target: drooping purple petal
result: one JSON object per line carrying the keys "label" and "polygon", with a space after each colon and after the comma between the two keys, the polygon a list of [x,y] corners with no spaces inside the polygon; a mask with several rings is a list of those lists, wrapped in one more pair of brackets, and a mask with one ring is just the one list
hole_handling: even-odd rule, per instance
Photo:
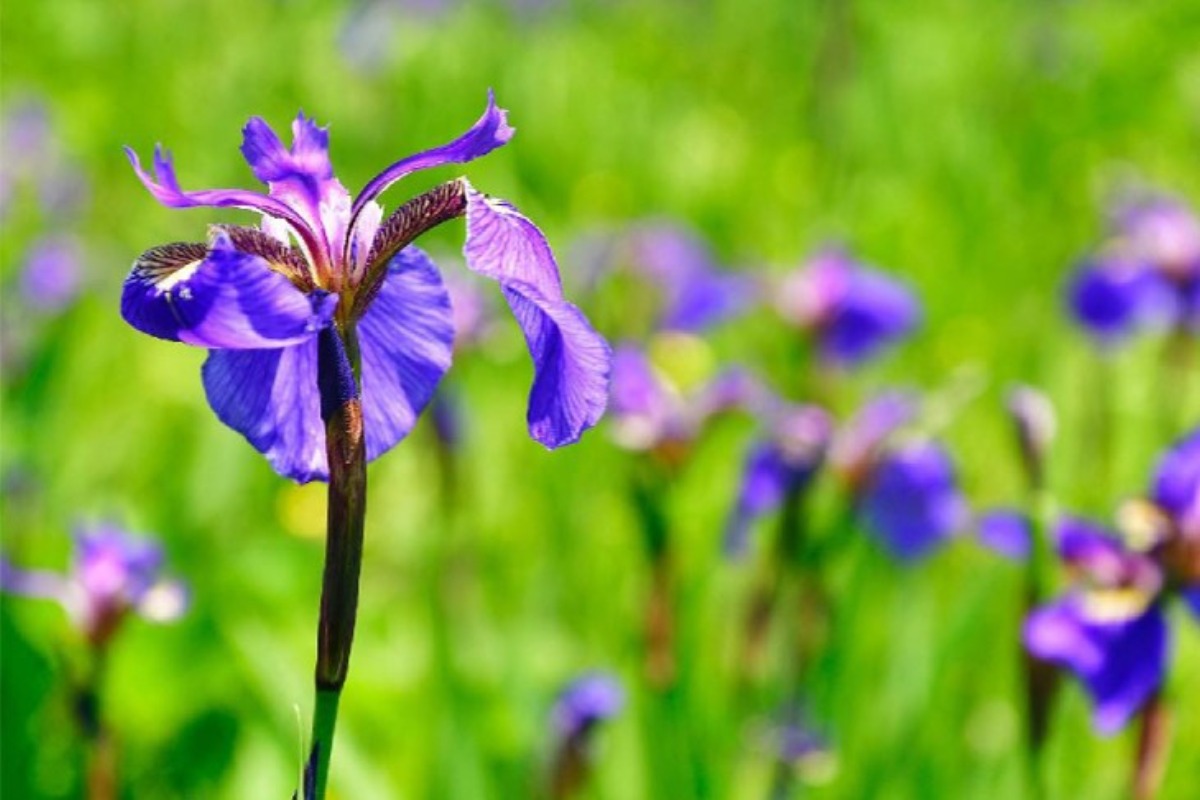
{"label": "drooping purple petal", "polygon": [[426,254],[414,246],[409,246],[392,259],[382,286],[358,325],[358,337],[362,363],[362,397],[367,457],[369,461],[384,453],[407,435],[421,412],[430,401],[439,382],[451,363],[454,335],[453,319],[448,294],[433,263]]}
{"label": "drooping purple petal", "polygon": [[1084,598],[1079,595],[1069,595],[1059,600],[1035,610],[1026,621],[1023,638],[1026,646],[1034,655],[1069,668],[1079,677],[1092,698],[1094,707],[1093,721],[1097,730],[1105,734],[1115,733],[1123,727],[1162,683],[1166,668],[1168,641],[1167,623],[1160,605],[1153,604],[1143,613],[1131,619],[1098,621],[1088,616]]}
{"label": "drooping purple petal", "polygon": [[823,324],[819,336],[821,354],[831,362],[851,366],[862,363],[911,332],[919,320],[920,312],[916,298],[905,286],[882,274],[866,269],[855,270],[843,297],[827,321]]}
{"label": "drooping purple petal", "polygon": [[1032,527],[1029,519],[1024,513],[1009,509],[994,509],[982,515],[977,522],[977,532],[980,542],[993,551],[1000,555],[1015,561],[1025,561],[1032,551],[1033,539]]}
{"label": "drooping purple petal", "polygon": [[270,463],[279,474],[301,483],[328,479],[324,425],[321,419],[317,375],[317,343],[315,337],[291,347],[266,350],[213,350],[203,365],[202,376],[208,402],[222,422],[242,434]]}
{"label": "drooping purple petal", "polygon": [[1143,262],[1112,256],[1090,260],[1081,265],[1071,278],[1066,290],[1068,306],[1077,323],[1100,344],[1110,346],[1122,341],[1145,326],[1173,319],[1178,312],[1177,301],[1169,286]]}
{"label": "drooping purple petal", "polygon": [[537,227],[509,204],[488,198],[468,187],[467,234],[464,253],[469,269],[500,282],[504,295],[523,332],[534,363],[535,375],[529,399],[528,422],[531,437],[550,448],[573,443],[600,419],[606,404],[611,353],[605,340],[594,330],[577,307],[564,300],[558,269],[549,245]]}
{"label": "drooping purple petal", "polygon": [[496,106],[493,92],[489,90],[487,107],[481,117],[466,133],[449,143],[407,157],[389,166],[367,184],[353,201],[351,216],[355,220],[365,205],[377,197],[392,184],[413,172],[452,163],[464,163],[483,156],[508,142],[516,131],[507,124],[507,111]]}
{"label": "drooping purple petal", "polygon": [[885,456],[872,472],[863,497],[862,506],[868,529],[893,556],[902,560],[912,560],[926,555],[960,529],[967,517],[967,505],[958,488],[952,464],[945,452],[934,443],[917,443],[892,451]]}
{"label": "drooping purple petal", "polygon": [[337,296],[321,294],[306,295],[259,257],[235,249],[227,233],[219,230],[209,250],[198,244],[177,244],[154,248],[139,257],[125,283],[120,311],[127,322],[138,330],[160,338],[216,349],[257,349],[288,346],[312,337],[330,322],[336,305]]}

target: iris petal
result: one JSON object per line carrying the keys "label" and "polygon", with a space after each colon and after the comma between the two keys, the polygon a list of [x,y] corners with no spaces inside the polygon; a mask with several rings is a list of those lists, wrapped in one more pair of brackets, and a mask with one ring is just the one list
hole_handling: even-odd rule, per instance
{"label": "iris petal", "polygon": [[363,207],[397,181],[414,172],[451,163],[464,163],[483,156],[507,143],[515,131],[507,123],[507,111],[498,107],[495,102],[494,94],[489,90],[487,107],[484,113],[468,131],[451,142],[407,157],[390,165],[368,183],[354,200],[351,217],[356,219]]}
{"label": "iris petal", "polygon": [[534,224],[506,203],[496,201],[468,188],[467,237],[464,252],[469,269],[500,282],[504,295],[523,332],[534,364],[535,376],[530,395],[527,421],[532,438],[550,448],[576,442],[584,430],[596,424],[605,409],[611,352],[606,341],[593,329],[578,308],[563,299],[557,266],[547,241]]}
{"label": "iris petal", "polygon": [[362,362],[362,397],[367,456],[370,461],[387,451],[407,435],[421,412],[430,401],[441,378],[450,366],[454,333],[449,297],[435,266],[425,253],[410,245],[391,260],[387,277],[358,326],[358,339]]}
{"label": "iris petal", "polygon": [[337,297],[321,294],[306,295],[259,257],[236,250],[227,234],[219,230],[209,250],[200,245],[178,244],[151,249],[139,258],[124,285],[121,310],[126,321],[139,330],[159,338],[217,349],[257,349],[289,346],[308,339],[331,321]]}
{"label": "iris petal", "polygon": [[1099,622],[1086,617],[1082,597],[1069,595],[1064,598],[1034,611],[1027,620],[1024,631],[1025,646],[1035,655],[1071,669],[1084,684],[1093,700],[1094,708],[1093,722],[1099,732],[1110,734],[1121,729],[1160,685],[1164,678],[1167,655],[1167,624],[1161,608],[1154,604],[1141,615],[1129,620]]}
{"label": "iris petal", "polygon": [[270,463],[279,474],[301,483],[327,479],[325,432],[320,413],[320,402],[317,384],[317,345],[315,337],[291,347],[267,350],[213,350],[201,370],[208,402],[220,420],[243,435]]}
{"label": "iris petal", "polygon": [[750,527],[755,521],[778,508],[782,502],[795,471],[787,464],[778,448],[767,442],[760,442],[751,451],[745,462],[737,504],[725,531],[724,548],[727,555],[736,557],[744,554],[748,545]]}

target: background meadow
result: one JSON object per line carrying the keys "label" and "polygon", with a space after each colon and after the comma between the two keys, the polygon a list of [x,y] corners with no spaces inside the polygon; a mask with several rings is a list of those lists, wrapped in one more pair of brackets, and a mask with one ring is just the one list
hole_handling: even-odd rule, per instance
{"label": "background meadow", "polygon": [[[839,420],[880,387],[903,385],[931,393],[946,410],[942,434],[973,506],[1019,503],[1024,488],[1002,396],[1015,381],[1041,386],[1055,402],[1060,423],[1048,483],[1058,506],[1107,520],[1121,499],[1144,492],[1158,452],[1200,418],[1200,386],[1167,388],[1156,337],[1135,341],[1104,361],[1063,315],[1062,285],[1073,264],[1100,240],[1105,199],[1131,181],[1200,201],[1200,8],[1194,3],[1043,0],[901,2],[683,0],[501,3],[140,0],[117,4],[59,0],[5,4],[0,32],[0,114],[4,121],[3,302],[3,550],[18,564],[63,565],[77,519],[113,519],[162,538],[171,570],[191,585],[191,611],[169,627],[134,621],[122,632],[107,671],[106,717],[119,735],[124,797],[286,798],[295,784],[307,722],[322,552],[323,487],[290,485],[208,409],[198,376],[204,353],[140,336],[118,316],[119,287],[134,256],[156,243],[199,240],[209,221],[251,221],[248,213],[161,209],[133,177],[120,147],[170,147],[185,188],[256,185],[238,152],[241,125],[254,114],[283,130],[299,108],[330,127],[334,168],[352,191],[393,159],[454,137],[478,116],[490,86],[518,132],[510,146],[461,170],[479,187],[512,201],[543,228],[556,249],[569,293],[614,341],[628,336],[629,287],[591,274],[596,241],[652,217],[693,226],[729,268],[780,275],[829,239],[908,282],[923,302],[921,330],[885,357],[834,382],[824,398]],[[626,707],[598,733],[589,798],[765,798],[775,764],[761,734],[791,689],[782,675],[741,683],[734,653],[767,522],[745,560],[726,559],[721,542],[754,421],[721,419],[662,497],[674,536],[679,676],[666,697],[643,678],[642,618],[650,578],[630,487],[640,458],[616,447],[604,422],[578,445],[549,454],[526,436],[523,418],[530,369],[517,328],[505,322],[457,360],[448,378],[465,412],[457,482],[448,490],[428,420],[372,468],[358,635],[335,748],[331,794],[339,798],[526,797],[541,787],[551,754],[550,707],[561,686],[587,669],[613,670],[626,690]],[[832,751],[796,781],[795,795],[825,798],[1025,798],[1017,640],[1021,571],[964,535],[926,561],[899,567],[858,536],[829,570],[840,613],[805,702]],[[62,681],[79,645],[57,606],[4,596],[0,618],[0,794],[7,798],[80,797],[81,755]],[[1045,759],[1049,798],[1122,798],[1135,736],[1096,737],[1083,691],[1072,681],[1062,691]],[[718,328],[681,371],[745,363],[781,389],[798,385],[811,364],[795,358],[784,326],[763,310]],[[1178,612],[1169,690],[1178,710],[1162,798],[1192,797],[1200,764],[1200,627]],[[76,242],[81,292],[52,312],[29,303],[21,287],[28,256],[48,234]],[[1112,396],[1109,457],[1098,458],[1089,421],[1100,385]],[[14,118],[44,106],[49,132],[36,152],[23,146]],[[421,242],[451,268],[462,233],[454,222]],[[388,208],[458,171],[411,177],[382,198]],[[817,515],[832,506],[819,486]]]}

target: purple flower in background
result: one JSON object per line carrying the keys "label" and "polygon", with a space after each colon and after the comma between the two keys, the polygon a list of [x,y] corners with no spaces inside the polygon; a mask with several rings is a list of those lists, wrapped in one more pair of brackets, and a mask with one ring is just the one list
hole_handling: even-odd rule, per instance
{"label": "purple flower in background", "polygon": [[1070,669],[1078,676],[1094,701],[1094,726],[1103,733],[1112,733],[1123,727],[1161,687],[1166,675],[1170,641],[1165,606],[1170,597],[1177,594],[1196,617],[1200,618],[1200,432],[1198,428],[1171,447],[1158,462],[1147,500],[1127,502],[1120,515],[1122,539],[1100,526],[1074,517],[1062,520],[1056,528],[1057,552],[1076,578],[1070,590],[1061,598],[1032,612],[1025,625],[1025,644],[1032,654]]}
{"label": "purple flower in background", "polygon": [[560,740],[573,740],[585,737],[594,726],[611,718],[620,712],[624,704],[624,693],[618,680],[612,675],[602,672],[592,672],[577,678],[562,690],[555,702],[552,713],[554,729]]}
{"label": "purple flower in background", "polygon": [[1031,555],[1033,542],[1033,532],[1031,523],[1027,515],[1022,512],[1011,509],[993,509],[980,516],[976,522],[977,535],[981,543],[997,554],[1015,561],[1025,561]]}
{"label": "purple flower in background", "polygon": [[626,449],[657,452],[671,462],[684,454],[709,420],[719,413],[739,408],[753,407],[759,400],[761,388],[756,380],[744,371],[735,368],[724,371],[688,391],[682,390],[652,364],[646,353],[635,345],[625,344],[617,347],[613,353],[610,416],[616,441]]}
{"label": "purple flower in background", "polygon": [[1200,220],[1182,200],[1165,195],[1151,195],[1121,202],[1114,211],[1112,219],[1113,232],[1137,258],[1150,264],[1169,279],[1186,282],[1200,277]]}
{"label": "purple flower in background", "polygon": [[1085,260],[1071,277],[1066,290],[1068,306],[1075,321],[1100,345],[1111,346],[1171,316],[1176,308],[1176,301],[1165,282],[1146,262],[1115,254]]}
{"label": "purple flower in background", "polygon": [[909,392],[887,391],[870,400],[844,425],[838,428],[830,450],[830,463],[852,493],[857,493],[878,462],[895,433],[915,420],[918,410],[917,400]]}
{"label": "purple flower in background", "polygon": [[705,242],[694,233],[681,226],[663,223],[647,225],[634,231],[629,238],[630,258],[633,269],[647,278],[662,292],[662,306],[655,326],[657,330],[695,333],[727,320],[746,309],[753,296],[753,284],[747,276],[723,271]]}
{"label": "purple flower in background", "polygon": [[865,483],[860,501],[862,514],[868,530],[892,556],[906,561],[924,557],[962,528],[968,520],[968,506],[958,487],[952,463],[943,449],[932,442],[918,442],[892,448],[879,461]]}
{"label": "purple flower in background", "polygon": [[766,437],[754,444],[745,459],[738,498],[726,529],[724,545],[727,556],[741,556],[747,548],[750,528],[755,521],[779,508],[788,496],[807,487],[823,463],[832,430],[832,422],[826,411],[814,406],[782,404],[771,413]]}
{"label": "purple flower in background", "polygon": [[825,249],[809,259],[804,266],[786,277],[775,298],[777,310],[786,321],[815,335],[821,357],[828,362],[842,366],[856,366],[875,356],[887,347],[911,333],[919,321],[920,309],[916,299],[909,289],[895,279],[856,261],[843,251],[836,249]]}
{"label": "purple flower in background", "polygon": [[27,254],[20,281],[21,296],[27,305],[40,311],[49,312],[59,311],[71,303],[79,292],[83,257],[81,245],[72,237],[59,235],[46,238],[36,243]]}
{"label": "purple flower in background", "polygon": [[1024,644],[1035,656],[1071,669],[1082,682],[1094,701],[1094,725],[1100,732],[1111,733],[1121,729],[1161,684],[1165,674],[1168,645],[1167,625],[1159,597],[1163,578],[1155,562],[1145,555],[1127,550],[1117,538],[1100,526],[1073,517],[1062,520],[1055,530],[1058,554],[1079,577],[1076,586],[1063,597],[1032,611],[1024,627]]}
{"label": "purple flower in background", "polygon": [[154,622],[166,622],[180,617],[189,602],[186,590],[181,582],[162,578],[163,551],[155,542],[134,536],[115,526],[102,524],[78,527],[74,536],[75,546],[71,569],[68,574],[39,570],[24,570],[13,566],[6,558],[0,557],[0,589],[10,594],[57,600],[65,608],[73,622],[96,648],[105,645],[131,611]]}
{"label": "purple flower in background", "polygon": [[[190,191],[181,190],[169,155],[156,148],[153,176],[144,171],[132,150],[126,150],[138,176],[154,197],[168,207],[236,207],[261,212],[262,229],[214,225],[207,244],[170,244],[147,251],[137,260],[124,288],[121,313],[132,326],[154,336],[211,349],[202,373],[207,399],[221,421],[243,434],[280,474],[302,482],[327,479],[324,421],[332,403],[358,395],[341,340],[355,340],[361,360],[361,410],[368,461],[380,456],[407,435],[450,364],[454,333],[448,293],[432,260],[410,242],[427,230],[456,216],[466,216],[465,261],[470,270],[497,281],[526,338],[535,369],[528,410],[529,435],[549,448],[573,443],[601,417],[607,397],[608,346],[563,294],[555,259],[541,231],[511,205],[479,193],[463,178],[452,180],[402,205],[386,219],[375,199],[396,181],[416,171],[476,159],[507,143],[514,133],[490,94],[487,109],[473,127],[455,141],[399,160],[372,179],[354,199],[334,176],[328,150],[328,132],[300,114],[292,125],[293,143],[288,149],[262,119],[252,118],[244,129],[242,152],[256,177],[268,185],[268,194],[239,189]],[[341,365],[318,382],[318,362]]]}

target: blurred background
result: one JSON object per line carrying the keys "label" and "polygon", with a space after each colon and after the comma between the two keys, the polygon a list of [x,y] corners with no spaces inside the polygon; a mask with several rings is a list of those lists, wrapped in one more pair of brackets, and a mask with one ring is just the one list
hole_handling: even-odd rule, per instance
{"label": "blurred background", "polygon": [[[1200,416],[1198,397],[1163,384],[1160,336],[1143,337],[1103,354],[1066,317],[1062,288],[1077,261],[1103,241],[1106,203],[1128,185],[1200,200],[1200,8],[1195,3],[1068,0],[853,2],[849,0],[329,1],[56,0],[6,4],[1,34],[2,203],[3,551],[19,565],[64,569],[79,521],[111,520],[163,542],[167,571],[190,585],[191,609],[171,626],[131,619],[114,641],[103,679],[103,717],[117,739],[122,797],[286,798],[294,788],[308,723],[322,552],[323,486],[292,486],[208,409],[198,375],[204,352],[143,337],[119,319],[119,288],[134,257],[154,244],[201,240],[210,221],[255,222],[248,212],[162,209],[137,182],[120,149],[171,148],[184,188],[257,186],[237,151],[245,119],[258,114],[283,132],[299,109],[329,127],[335,170],[352,192],[392,160],[457,136],[480,114],[490,87],[518,132],[509,146],[467,167],[411,177],[382,197],[386,208],[458,173],[537,220],[556,250],[569,294],[611,340],[644,339],[607,246],[649,219],[685,227],[708,244],[717,265],[768,281],[832,240],[907,284],[923,306],[918,331],[882,358],[839,375],[818,398],[839,421],[882,387],[904,386],[933,398],[938,429],[972,508],[1020,502],[1025,488],[1002,397],[1016,381],[1040,386],[1056,405],[1059,427],[1048,483],[1058,506],[1107,520],[1123,498],[1145,493],[1157,455]],[[372,468],[359,627],[333,761],[332,796],[494,798],[537,795],[556,768],[554,698],[577,675],[602,669],[621,682],[625,703],[589,743],[590,776],[577,796],[601,798],[761,798],[779,787],[773,711],[794,695],[786,674],[743,677],[735,653],[765,539],[732,561],[721,544],[756,421],[738,413],[717,420],[654,494],[670,529],[675,672],[667,689],[646,674],[645,607],[654,589],[636,488],[652,457],[620,447],[606,421],[576,445],[550,454],[526,436],[523,413],[530,371],[520,334],[502,307],[484,337],[460,353],[445,385],[461,415],[450,445],[426,421]],[[1026,797],[1019,646],[1022,570],[962,535],[919,564],[895,564],[857,535],[827,578],[845,607],[802,701],[823,745],[787,783],[785,797]],[[55,604],[5,596],[0,616],[3,797],[82,797],[84,756],[68,686],[83,643]],[[1073,680],[1062,688],[1043,762],[1048,797],[1124,797],[1137,731],[1096,737],[1086,695]],[[691,376],[742,363],[779,391],[796,392],[813,365],[788,344],[795,333],[761,307],[662,357],[667,370]],[[1200,770],[1200,720],[1187,700],[1200,691],[1200,629],[1177,608],[1168,694],[1179,701],[1162,797],[1189,798]],[[461,223],[449,223],[421,241],[447,272],[460,270]],[[1109,400],[1107,456],[1096,457],[1091,401],[1102,384]]]}

